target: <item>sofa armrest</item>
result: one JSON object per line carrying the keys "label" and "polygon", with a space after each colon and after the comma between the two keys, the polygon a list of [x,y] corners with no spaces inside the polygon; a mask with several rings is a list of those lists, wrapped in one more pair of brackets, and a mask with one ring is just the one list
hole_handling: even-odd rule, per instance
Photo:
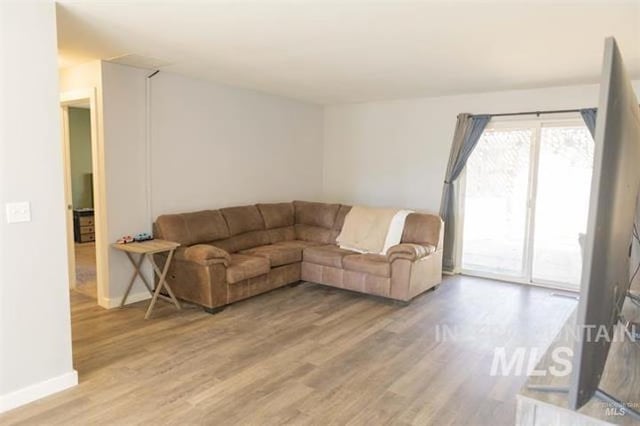
{"label": "sofa armrest", "polygon": [[231,257],[228,252],[220,248],[206,244],[196,244],[185,249],[183,253],[184,259],[195,262],[202,265],[207,265],[223,263],[227,267],[231,261]]}
{"label": "sofa armrest", "polygon": [[392,262],[397,259],[404,259],[414,261],[427,256],[436,251],[436,247],[431,245],[425,245],[406,243],[402,243],[389,248],[386,255],[389,262]]}

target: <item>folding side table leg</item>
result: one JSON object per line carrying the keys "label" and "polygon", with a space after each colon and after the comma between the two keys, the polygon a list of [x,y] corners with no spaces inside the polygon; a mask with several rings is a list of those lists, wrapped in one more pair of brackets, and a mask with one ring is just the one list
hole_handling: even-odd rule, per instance
{"label": "folding side table leg", "polygon": [[144,259],[145,255],[140,255],[139,260],[136,262],[133,256],[128,252],[124,252],[127,256],[134,268],[134,271],[131,278],[119,307],[123,307],[125,304],[132,287],[137,277],[140,276],[140,277],[148,291],[153,295],[153,292],[151,287],[142,273],[140,269]]}
{"label": "folding side table leg", "polygon": [[156,287],[150,304],[145,315],[145,319],[148,319],[151,313],[156,302],[162,287],[166,288],[169,295],[178,310],[182,309],[178,301],[175,297],[170,287],[166,282],[166,276],[173,256],[174,250],[170,250],[162,271],[160,269],[155,262],[153,258],[153,254],[146,254],[155,272],[159,276],[158,284]]}

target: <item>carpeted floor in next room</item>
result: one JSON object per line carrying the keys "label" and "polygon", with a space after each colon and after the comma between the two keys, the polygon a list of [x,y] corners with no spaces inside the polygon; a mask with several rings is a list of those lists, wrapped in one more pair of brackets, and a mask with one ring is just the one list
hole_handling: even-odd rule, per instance
{"label": "carpeted floor in next room", "polygon": [[76,291],[89,297],[96,299],[97,295],[96,266],[96,254],[95,243],[76,243],[74,247],[75,249],[76,275]]}
{"label": "carpeted floor in next room", "polygon": [[[72,314],[74,365],[79,373],[80,385],[0,416],[0,424],[94,424],[348,424],[514,424],[516,403],[515,395],[526,379],[522,376],[493,376],[489,374],[495,346],[545,348],[577,304],[573,299],[553,296],[549,290],[467,277],[447,277],[439,289],[416,298],[407,308],[374,298],[307,283],[281,289],[233,305],[215,316],[189,304],[180,312],[161,301],[151,320],[144,321],[145,301],[120,309],[104,310],[83,294],[72,291]],[[472,332],[458,339],[437,340],[438,326],[446,325],[451,329]]]}

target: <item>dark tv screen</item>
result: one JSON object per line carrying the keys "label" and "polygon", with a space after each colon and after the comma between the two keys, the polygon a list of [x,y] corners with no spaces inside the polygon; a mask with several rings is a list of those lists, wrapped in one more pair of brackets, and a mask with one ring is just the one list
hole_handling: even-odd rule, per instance
{"label": "dark tv screen", "polygon": [[[580,297],[577,316],[578,338],[575,345],[572,378],[569,395],[569,403],[572,409],[578,409],[591,399],[598,388],[610,347],[614,328],[619,318],[630,281],[629,266],[630,245],[632,241],[637,197],[640,186],[640,112],[637,99],[624,65],[620,51],[614,38],[606,38],[595,134],[594,165]],[[606,336],[601,331],[609,332]]]}

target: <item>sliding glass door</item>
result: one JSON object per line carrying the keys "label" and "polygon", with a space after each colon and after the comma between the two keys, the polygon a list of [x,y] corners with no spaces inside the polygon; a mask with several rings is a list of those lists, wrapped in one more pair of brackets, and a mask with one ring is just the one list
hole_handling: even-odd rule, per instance
{"label": "sliding glass door", "polygon": [[486,130],[468,162],[463,180],[461,202],[463,207],[461,264],[464,273],[530,283],[577,289],[580,281],[582,261],[580,239],[586,229],[593,157],[593,141],[582,121],[536,121],[529,122],[493,124]]}

